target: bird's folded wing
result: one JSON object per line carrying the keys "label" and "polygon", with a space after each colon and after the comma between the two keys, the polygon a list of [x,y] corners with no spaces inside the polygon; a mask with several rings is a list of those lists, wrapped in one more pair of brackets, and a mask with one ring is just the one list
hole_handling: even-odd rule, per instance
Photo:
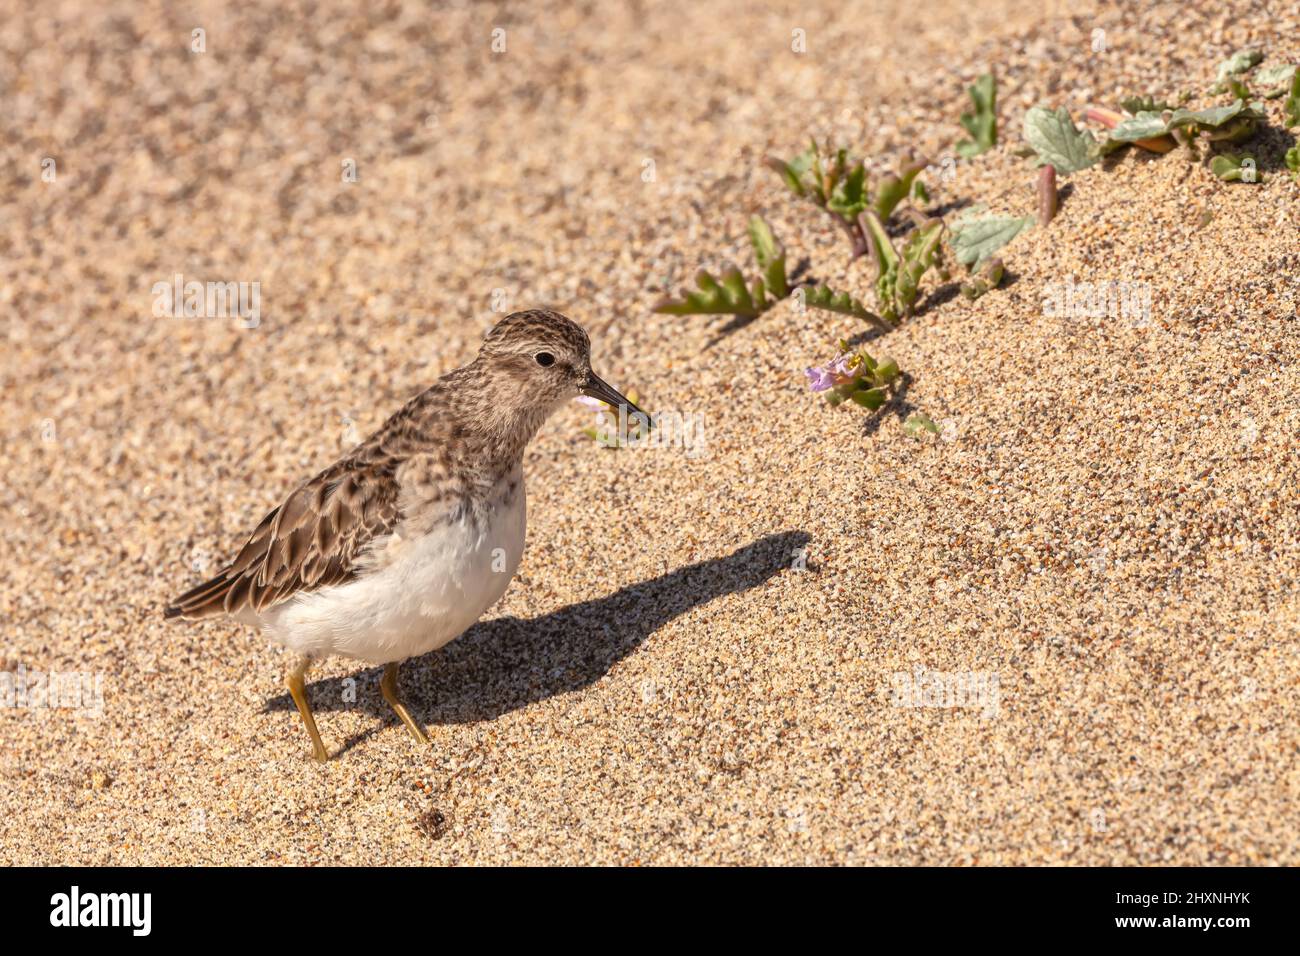
{"label": "bird's folded wing", "polygon": [[400,519],[396,461],[379,455],[377,460],[343,460],[297,488],[262,520],[233,561],[214,578],[180,596],[166,612],[167,617],[200,618],[222,613],[234,614],[247,609],[259,613],[295,594],[346,581],[355,574],[359,556],[371,541],[394,530]]}

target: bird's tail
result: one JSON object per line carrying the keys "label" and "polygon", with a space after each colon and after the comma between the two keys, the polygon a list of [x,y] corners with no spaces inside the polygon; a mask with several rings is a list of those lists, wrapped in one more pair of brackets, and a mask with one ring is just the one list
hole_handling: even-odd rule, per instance
{"label": "bird's tail", "polygon": [[193,588],[176,598],[164,611],[164,619],[172,619],[197,620],[225,613],[225,599],[237,577],[228,568],[222,570],[217,576]]}

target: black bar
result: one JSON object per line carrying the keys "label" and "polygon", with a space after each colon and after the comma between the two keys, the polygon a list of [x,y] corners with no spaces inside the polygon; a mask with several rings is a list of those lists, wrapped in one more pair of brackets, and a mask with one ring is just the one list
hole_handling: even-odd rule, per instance
{"label": "black bar", "polygon": [[[884,933],[906,933],[930,944],[1004,940],[1189,944],[1231,947],[1292,938],[1295,922],[1297,880],[1294,870],[1235,868],[1101,869],[637,870],[595,873],[588,871],[389,869],[47,869],[7,869],[0,910],[6,941],[111,938],[130,944],[234,938],[255,926],[280,927],[296,943],[335,943],[350,930],[405,926],[407,932],[463,932],[472,921],[492,935],[532,926],[542,934],[580,925],[585,933],[605,926],[620,939],[639,924],[655,934],[695,925],[707,938],[761,938],[773,922],[817,940],[850,931],[863,940]],[[82,914],[122,912],[118,926],[51,925],[67,918],[75,885]],[[143,935],[144,898],[113,897],[105,907],[97,894],[148,894],[148,935]]]}

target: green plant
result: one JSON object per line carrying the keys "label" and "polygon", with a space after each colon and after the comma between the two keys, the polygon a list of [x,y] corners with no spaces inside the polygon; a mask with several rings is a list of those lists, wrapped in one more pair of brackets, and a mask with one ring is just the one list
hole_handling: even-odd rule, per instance
{"label": "green plant", "polygon": [[1300,70],[1297,70],[1292,76],[1288,95],[1283,104],[1285,123],[1288,128],[1300,126]]}
{"label": "green plant", "polygon": [[760,216],[751,217],[748,230],[756,261],[763,275],[749,285],[737,267],[729,266],[718,279],[706,270],[700,270],[696,276],[697,290],[685,292],[680,300],[663,300],[652,308],[655,312],[678,315],[699,314],[724,314],[747,318],[757,317],[789,294],[784,250],[775,237],[770,227]]}
{"label": "green plant", "polygon": [[1250,100],[1252,95],[1249,88],[1242,79],[1235,77],[1230,77],[1223,85],[1225,91],[1235,98],[1245,101]]}
{"label": "green plant", "polygon": [[768,291],[778,299],[786,298],[790,291],[786,274],[784,249],[776,239],[769,225],[761,217],[752,216],[748,226],[748,232],[754,252],[756,261],[762,273],[762,279]]}
{"label": "green plant", "polygon": [[773,302],[768,301],[761,280],[756,280],[753,292],[746,288],[745,279],[734,265],[723,272],[721,279],[716,278],[706,270],[700,270],[696,275],[697,291],[686,291],[681,301],[666,300],[654,306],[653,311],[666,314],[684,315],[691,314],[728,314],[740,317],[754,318],[770,308]]}
{"label": "green plant", "polygon": [[801,290],[804,304],[822,310],[855,317],[871,323],[884,332],[892,331],[894,326],[879,315],[865,308],[860,301],[847,293],[835,292],[823,284]]}
{"label": "green plant", "polygon": [[[766,221],[755,215],[748,225],[748,234],[761,275],[748,284],[738,268],[731,266],[717,279],[705,269],[696,274],[697,290],[685,291],[680,299],[661,301],[652,310],[664,314],[685,315],[698,314],[731,315],[743,318],[757,317],[791,294],[785,261],[785,252]],[[864,319],[884,331],[892,330],[893,324],[867,309],[856,299],[846,293],[836,292],[823,285],[796,289],[800,304]]]}
{"label": "green plant", "polygon": [[1218,82],[1211,92],[1216,93],[1221,93],[1228,90],[1235,77],[1248,71],[1263,60],[1263,55],[1260,51],[1246,49],[1235,53],[1227,59],[1219,63],[1216,69],[1216,78]]}
{"label": "green plant", "polygon": [[872,192],[863,160],[853,159],[845,148],[824,153],[813,139],[808,149],[787,161],[771,156],[766,161],[767,165],[778,173],[787,186],[796,196],[808,200],[832,216],[849,237],[853,259],[867,252],[867,243],[859,223],[861,213],[870,209],[886,222],[904,199],[915,198],[922,201],[929,197],[918,177],[927,165],[923,159],[909,158],[903,161],[897,172],[881,179]]}
{"label": "green plant", "polygon": [[1159,100],[1149,96],[1123,98],[1120,102],[1121,107],[1129,114],[1135,115],[1139,112],[1159,112],[1176,108],[1163,100]]}
{"label": "green plant", "polygon": [[866,210],[860,217],[861,226],[868,240],[869,250],[876,272],[875,289],[880,316],[892,326],[902,318],[912,315],[923,275],[936,262],[944,228],[943,220],[934,218],[923,221],[908,235],[901,248],[896,248],[886,232],[882,219],[872,210]]}
{"label": "green plant", "polygon": [[[1125,140],[1117,140],[1112,137],[1101,143],[1100,150],[1103,155],[1116,150],[1130,143],[1149,152],[1164,153],[1172,151],[1177,145],[1170,136],[1159,133],[1154,137]],[[1099,107],[1093,107],[1086,110],[1084,115],[1087,120],[1098,123],[1109,130],[1113,130],[1129,118],[1125,114]],[[1123,100],[1122,106],[1132,117],[1140,113],[1157,113],[1173,110],[1166,103],[1153,101],[1148,98]]]}
{"label": "green plant", "polygon": [[1254,75],[1253,79],[1260,91],[1260,95],[1268,99],[1272,99],[1286,94],[1292,83],[1298,67],[1294,64],[1277,64],[1268,67],[1262,68]]}
{"label": "green plant", "polygon": [[1005,217],[1001,216],[979,217],[978,213],[983,211],[983,206],[975,206],[954,222],[951,228],[950,245],[958,262],[973,270],[978,270],[993,254],[1035,223],[1035,217]]}
{"label": "green plant", "polygon": [[871,202],[871,208],[882,221],[888,221],[899,204],[911,197],[921,201],[928,201],[929,197],[923,182],[917,178],[926,168],[927,162],[910,157],[901,164],[897,173],[885,176],[878,184]]}
{"label": "green plant", "polygon": [[[1193,158],[1200,154],[1200,146],[1242,143],[1257,133],[1265,118],[1260,102],[1252,102],[1245,75],[1264,59],[1261,52],[1253,50],[1241,50],[1219,64],[1216,70],[1217,82],[1211,93],[1230,93],[1234,100],[1230,105],[1192,111],[1152,97],[1131,97],[1120,102],[1128,116],[1102,108],[1089,108],[1085,117],[1110,129],[1109,138],[1099,146],[1103,155],[1129,143],[1153,152],[1167,153],[1179,145],[1186,147]],[[1282,96],[1290,87],[1291,95],[1283,105],[1288,125],[1300,125],[1300,73],[1292,64],[1278,64],[1258,70],[1251,79],[1267,98]],[[1208,154],[1212,171],[1223,180],[1251,182],[1249,167],[1238,161],[1244,158],[1228,154],[1213,157]]]}
{"label": "green plant", "polygon": [[1024,120],[1024,138],[1037,155],[1039,165],[1050,165],[1059,173],[1067,175],[1093,165],[1100,157],[1099,145],[1091,133],[1077,129],[1066,108],[1059,108],[1054,111],[1041,107],[1034,107],[1027,111]]}
{"label": "green plant", "polygon": [[954,150],[964,158],[972,158],[985,152],[993,147],[997,141],[996,96],[996,81],[993,73],[981,75],[968,91],[974,106],[973,112],[963,113],[959,121],[971,138],[957,143]]}
{"label": "green plant", "polygon": [[815,392],[828,392],[826,399],[831,406],[838,406],[847,400],[870,410],[879,409],[888,399],[891,390],[900,377],[899,366],[891,359],[876,360],[864,350],[853,352],[845,341],[840,341],[838,356],[824,365],[807,369],[810,389]]}
{"label": "green plant", "polygon": [[1115,114],[1104,110],[1089,110],[1088,117],[1111,127],[1110,143],[1122,145],[1132,143],[1157,152],[1169,152],[1176,145],[1184,145],[1195,155],[1198,143],[1239,143],[1253,136],[1264,118],[1262,113],[1254,106],[1249,106],[1241,99],[1236,99],[1233,104],[1194,111],[1182,108],[1157,112],[1142,110],[1132,116],[1115,120]]}
{"label": "green plant", "polygon": [[921,437],[923,433],[940,434],[942,430],[930,417],[920,412],[913,412],[905,421],[903,427],[905,432],[914,437]]}
{"label": "green plant", "polygon": [[[1291,75],[1289,91],[1283,106],[1285,121],[1288,128],[1300,126],[1300,70],[1295,70]],[[1283,160],[1287,168],[1300,180],[1300,142],[1288,149]]]}
{"label": "green plant", "polygon": [[961,285],[960,292],[968,301],[973,301],[999,286],[1004,276],[1004,264],[1000,258],[995,257],[985,260],[980,268],[972,272],[970,279]]}
{"label": "green plant", "polygon": [[1238,154],[1226,153],[1214,156],[1210,163],[1211,172],[1219,179],[1228,182],[1258,183],[1262,181],[1263,177],[1257,170],[1257,162],[1254,156],[1248,153]]}

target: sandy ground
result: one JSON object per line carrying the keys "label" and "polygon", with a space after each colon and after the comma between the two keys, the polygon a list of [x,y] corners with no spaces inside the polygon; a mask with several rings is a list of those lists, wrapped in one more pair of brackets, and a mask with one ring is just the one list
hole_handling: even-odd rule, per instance
{"label": "sandy ground", "polygon": [[[1021,214],[1033,211],[1032,166],[1016,153],[1022,112],[1038,102],[1080,109],[1124,94],[1209,89],[1218,60],[1256,44],[1275,62],[1300,61],[1300,18],[1293,4],[1029,5],[1018,2],[862,3],[655,2],[626,4],[354,5],[9,4],[0,21],[4,461],[0,671],[88,672],[102,679],[102,710],[0,708],[0,863],[1300,863],[1298,508],[1300,189],[1283,174],[1257,186],[1227,186],[1179,158],[1124,157],[1073,176],[1058,220],[1005,250],[1014,282],[973,304],[940,293],[910,324],[867,347],[896,357],[912,381],[881,415],[826,407],[801,372],[861,328],[848,318],[781,307],[728,336],[708,319],[655,316],[649,306],[704,267],[748,260],[743,225],[760,211],[815,275],[868,296],[870,276],[824,217],[791,201],[760,158],[830,134],[889,164],[906,148],[950,156],[967,84],[991,64],[1000,74],[1002,145],[933,185],[936,204],[970,201]],[[583,409],[558,414],[529,451],[530,548],[505,600],[459,642],[403,668],[404,693],[434,744],[418,750],[381,701],[376,670],[337,659],[315,670],[311,692],[333,761],[318,767],[282,683],[286,657],[235,623],[164,624],[162,604],[222,559],[277,499],[443,371],[467,361],[500,307],[556,306],[592,329],[598,369],[656,409],[706,414],[707,452],[604,450],[582,435]],[[259,322],[154,316],[152,285],[186,279],[261,283]],[[1045,289],[1067,280],[1148,284],[1150,320],[1044,316]],[[965,706],[900,706],[899,683],[922,673],[982,682]],[[1287,144],[1273,100],[1260,165],[1274,171]],[[900,424],[912,408],[942,423],[943,436],[916,440]],[[791,52],[791,30],[806,30],[807,54]]]}

